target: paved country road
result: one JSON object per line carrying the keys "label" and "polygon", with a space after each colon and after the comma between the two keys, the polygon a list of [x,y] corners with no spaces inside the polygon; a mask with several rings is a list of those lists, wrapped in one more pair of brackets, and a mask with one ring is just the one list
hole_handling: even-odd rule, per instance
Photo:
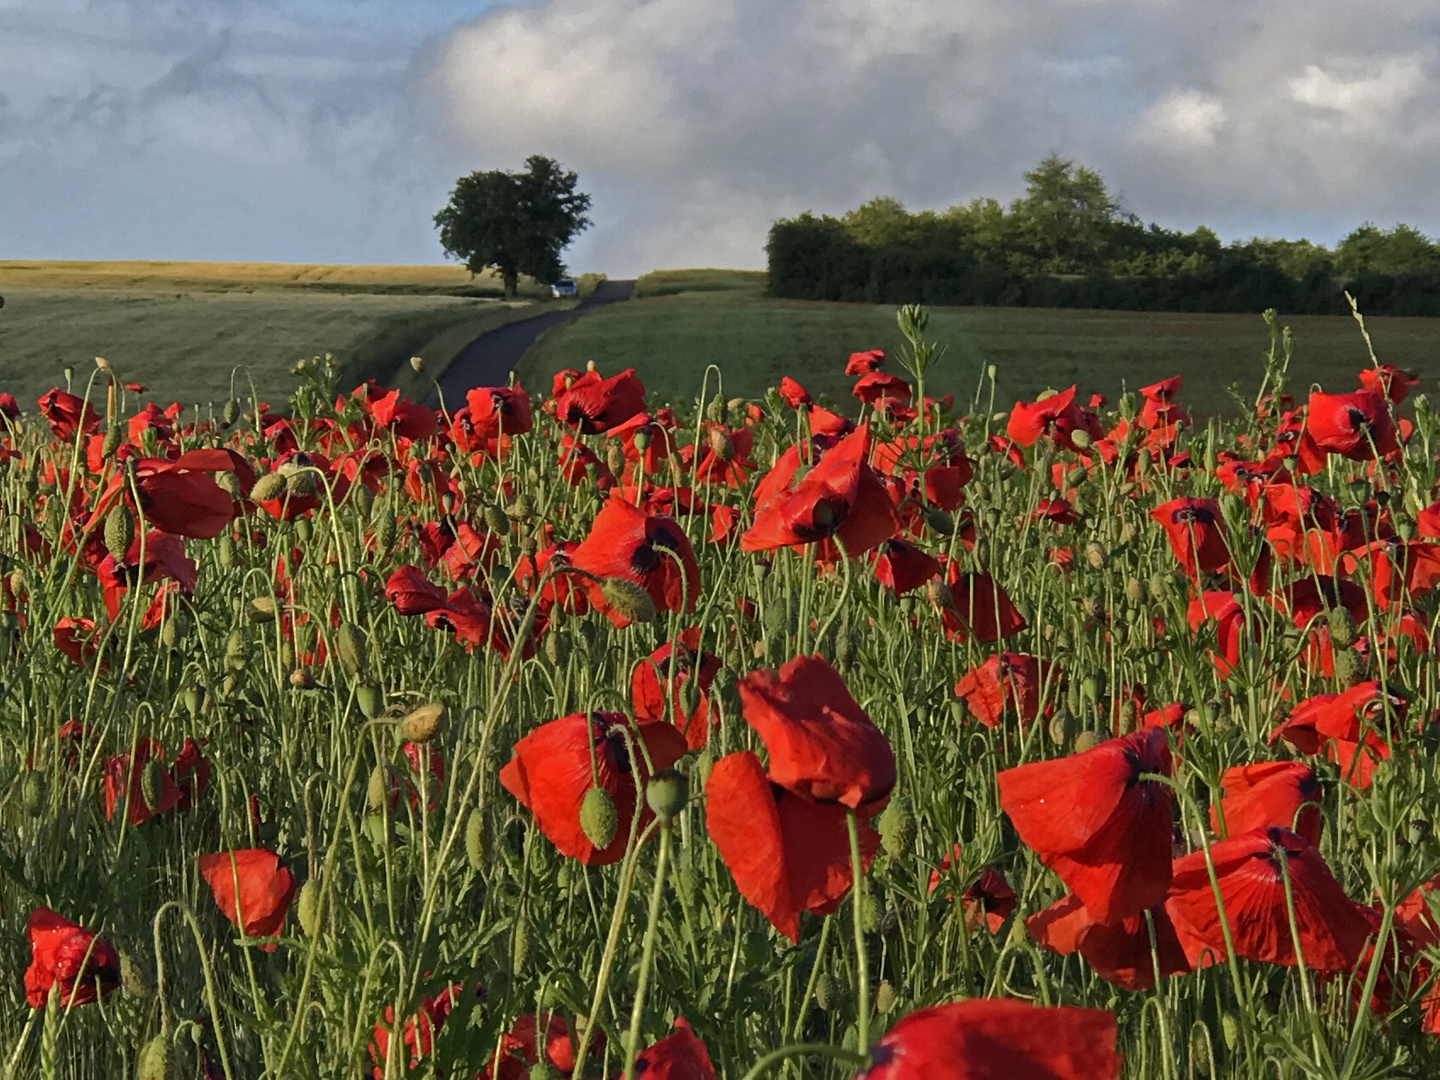
{"label": "paved country road", "polygon": [[[447,407],[453,410],[464,406],[466,391],[477,386],[502,386],[508,384],[510,372],[515,369],[524,353],[540,334],[550,328],[582,315],[597,307],[629,299],[636,283],[632,281],[601,281],[592,295],[571,310],[549,312],[503,326],[479,337],[461,351],[438,380]],[[426,403],[432,407],[439,405],[439,399],[433,389]]]}

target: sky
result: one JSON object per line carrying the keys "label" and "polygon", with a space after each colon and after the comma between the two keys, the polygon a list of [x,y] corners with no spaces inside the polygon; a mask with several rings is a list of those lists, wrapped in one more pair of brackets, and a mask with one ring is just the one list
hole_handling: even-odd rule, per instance
{"label": "sky", "polygon": [[769,223],[804,210],[837,214],[883,193],[916,210],[1021,193],[1023,172],[1051,152],[1097,169],[1131,212],[1175,229],[1207,224],[1227,239],[1270,234],[1332,244],[1360,222],[1407,223],[1440,235],[1440,6],[1429,0],[1359,6],[1328,0],[708,0],[0,0],[0,257],[414,263],[443,261],[431,219],[458,177],[474,169],[519,168],[530,153],[548,154],[579,173],[595,222],[565,254],[571,269],[623,276],[673,266],[762,267]]}

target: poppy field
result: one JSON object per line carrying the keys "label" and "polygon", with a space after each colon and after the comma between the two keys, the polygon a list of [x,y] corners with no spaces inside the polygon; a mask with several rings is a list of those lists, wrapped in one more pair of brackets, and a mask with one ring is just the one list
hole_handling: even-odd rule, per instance
{"label": "poppy field", "polygon": [[1435,417],[1414,376],[1377,360],[1361,322],[1353,383],[1292,388],[1290,339],[1275,324],[1243,418],[1194,422],[1178,376],[1106,401],[1107,387],[1072,386],[1012,404],[997,400],[993,368],[968,400],[930,397],[946,363],[920,308],[902,308],[903,349],[836,356],[853,394],[836,406],[787,376],[758,400],[728,397],[714,367],[690,402],[654,399],[632,371],[565,370],[548,387],[480,387],[433,410],[374,383],[341,388],[333,362],[297,364],[300,386],[282,410],[242,397],[204,411],[139,403],[144,390],[108,363],[32,402],[0,396],[0,1077],[289,1078],[1056,1080],[1430,1077],[1440,1070],[1440,841],[1435,837],[1440,732],[1432,648],[1440,569]]}

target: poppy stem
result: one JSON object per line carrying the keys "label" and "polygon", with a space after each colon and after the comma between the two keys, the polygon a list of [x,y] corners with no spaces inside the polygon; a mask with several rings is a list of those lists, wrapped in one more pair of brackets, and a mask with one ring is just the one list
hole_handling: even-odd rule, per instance
{"label": "poppy stem", "polygon": [[865,949],[863,919],[864,891],[856,814],[853,809],[848,809],[846,815],[852,870],[852,921],[856,949],[857,1035],[857,1046],[868,1049],[869,1006],[870,1002],[868,967]]}
{"label": "poppy stem", "polygon": [[669,823],[661,825],[658,857],[649,906],[646,932],[643,942],[641,963],[629,1027],[626,1033],[626,1059],[623,1080],[633,1080],[636,1055],[649,978],[653,962],[658,926],[659,909],[663,893],[673,829]]}
{"label": "poppy stem", "polygon": [[801,1043],[778,1048],[765,1055],[743,1076],[741,1080],[755,1080],[774,1064],[792,1057],[803,1055],[811,1055],[829,1057],[842,1061],[857,1068],[863,1067],[869,1063],[869,1056],[828,1044],[816,1043]]}

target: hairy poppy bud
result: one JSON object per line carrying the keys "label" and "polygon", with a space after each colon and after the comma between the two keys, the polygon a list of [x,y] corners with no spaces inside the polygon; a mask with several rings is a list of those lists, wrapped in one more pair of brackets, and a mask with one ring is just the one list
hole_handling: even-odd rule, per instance
{"label": "hairy poppy bud", "polygon": [[881,914],[880,904],[874,893],[868,891],[862,896],[861,909],[861,919],[862,929],[866,932],[873,932],[878,928]]}
{"label": "hairy poppy bud", "polygon": [[1104,568],[1107,562],[1108,556],[1104,547],[1096,542],[1092,541],[1085,546],[1085,557],[1088,564],[1092,569],[1099,570]]}
{"label": "hairy poppy bud", "polygon": [[953,592],[945,582],[936,577],[926,582],[926,597],[931,603],[943,608],[952,608],[954,604]]}
{"label": "hairy poppy bud", "polygon": [[735,455],[735,449],[732,441],[722,428],[716,427],[709,430],[708,441],[710,449],[717,459],[723,462],[731,462]]}
{"label": "hairy poppy bud", "polygon": [[159,807],[163,794],[163,787],[165,776],[164,768],[159,761],[151,758],[142,769],[140,777],[140,792],[147,809],[153,812]]}
{"label": "hairy poppy bud", "polygon": [[623,448],[617,441],[611,440],[606,451],[606,464],[610,471],[618,477],[625,469],[626,461]]}
{"label": "hairy poppy bud", "polygon": [[713,423],[722,423],[725,417],[726,401],[718,392],[709,402],[706,409],[706,419]]}
{"label": "hairy poppy bud", "polygon": [[381,715],[383,707],[380,687],[375,683],[367,681],[356,685],[356,695],[357,703],[363,715],[370,720],[376,719]]}
{"label": "hairy poppy bud", "polygon": [[488,529],[492,532],[502,536],[508,534],[511,526],[511,522],[505,511],[497,505],[490,505],[485,507],[482,515]]}
{"label": "hairy poppy bud", "polygon": [[484,869],[486,846],[486,821],[482,810],[477,808],[471,810],[466,822],[465,839],[465,847],[467,859],[471,867],[478,872]]}
{"label": "hairy poppy bud", "polygon": [[134,518],[128,506],[120,502],[107,515],[104,525],[104,540],[106,548],[117,561],[125,560],[135,536]]}
{"label": "hairy poppy bud", "polygon": [[546,658],[557,667],[565,664],[569,655],[570,646],[568,632],[554,631],[546,636],[544,645]]}
{"label": "hairy poppy bud", "polygon": [[688,782],[685,776],[673,768],[660,769],[651,779],[646,788],[646,800],[649,807],[654,812],[662,827],[667,827],[684,808],[688,800]]}
{"label": "hairy poppy bud", "polygon": [[122,987],[125,993],[136,998],[148,998],[154,991],[153,983],[148,973],[129,951],[120,951],[120,978]]}
{"label": "hairy poppy bud", "polygon": [[388,805],[397,789],[397,782],[390,767],[383,764],[377,764],[371,773],[367,787],[367,805],[372,812],[380,812]]}
{"label": "hairy poppy bud", "polygon": [[155,1036],[142,1050],[138,1058],[136,1073],[137,1080],[183,1080],[185,1074],[167,1034],[162,1033]]}
{"label": "hairy poppy bud", "polygon": [[247,610],[247,615],[252,622],[268,623],[275,620],[277,613],[277,606],[275,598],[270,595],[264,595],[253,598]]}
{"label": "hairy poppy bud", "polygon": [[375,530],[375,539],[377,547],[382,554],[390,551],[395,545],[398,535],[398,524],[393,515],[386,513],[378,523]]}
{"label": "hairy poppy bud", "polygon": [[203,689],[196,685],[189,685],[181,691],[182,702],[192,719],[196,718],[200,712],[203,701]]}
{"label": "hairy poppy bud", "polygon": [[317,882],[312,879],[306,881],[299,891],[297,903],[297,917],[303,931],[310,939],[318,936],[320,929],[320,891]]}
{"label": "hairy poppy bud", "polygon": [[1171,576],[1158,571],[1151,576],[1149,583],[1149,588],[1152,601],[1161,602],[1168,598],[1173,580]]}
{"label": "hairy poppy bud", "polygon": [[823,1011],[828,1012],[836,1003],[835,984],[828,972],[821,972],[815,981],[814,997],[816,1005]]}
{"label": "hairy poppy bud", "polygon": [[313,536],[313,524],[310,518],[306,517],[295,520],[294,525],[297,542],[302,545],[308,544]]}
{"label": "hairy poppy bud", "polygon": [[222,419],[225,426],[233,425],[239,417],[239,407],[237,403],[234,399],[228,399],[225,403],[222,412]]}
{"label": "hairy poppy bud", "polygon": [[892,797],[879,820],[879,830],[885,851],[892,857],[899,857],[908,852],[915,839],[915,826],[908,802],[903,796]]}
{"label": "hairy poppy bud", "polygon": [[1081,732],[1076,736],[1073,749],[1073,753],[1081,753],[1093,749],[1100,744],[1101,740],[1098,734],[1093,731],[1087,730]]}
{"label": "hairy poppy bud", "polygon": [[361,482],[351,485],[349,498],[362,518],[369,518],[373,511],[374,505],[374,497],[368,488]]}
{"label": "hairy poppy bud", "polygon": [[612,798],[606,790],[597,786],[591,786],[583,797],[579,817],[581,828],[587,840],[597,849],[607,848],[613,842],[618,825],[618,815]]}
{"label": "hairy poppy bud", "polygon": [[22,783],[21,796],[22,808],[28,817],[39,817],[47,800],[47,785],[45,772],[38,770],[29,770],[25,775]]}
{"label": "hairy poppy bud", "polygon": [[1083,450],[1090,448],[1093,444],[1093,440],[1086,430],[1082,429],[1076,429],[1070,433],[1071,442],[1077,447]]}
{"label": "hairy poppy bud", "polygon": [[695,762],[695,774],[700,788],[704,788],[708,781],[715,762],[714,755],[708,747],[700,753]]}
{"label": "hairy poppy bud", "polygon": [[529,957],[531,943],[529,921],[523,910],[517,914],[512,931],[511,952],[511,975],[517,975],[524,970]]}
{"label": "hairy poppy bud", "polygon": [[399,721],[396,727],[397,733],[403,741],[420,743],[427,742],[438,734],[444,722],[446,715],[445,707],[439,703],[429,703],[411,711]]}
{"label": "hairy poppy bud", "polygon": [[234,543],[231,535],[227,531],[219,537],[217,556],[220,566],[225,569],[231,568],[234,564]]}
{"label": "hairy poppy bud", "polygon": [[522,492],[505,511],[508,517],[512,519],[527,522],[534,518],[538,509],[534,498],[527,492]]}
{"label": "hairy poppy bud", "polygon": [[948,536],[954,534],[954,521],[950,514],[941,509],[933,507],[924,507],[923,516],[927,526],[937,535]]}
{"label": "hairy poppy bud", "polygon": [[542,1058],[529,1068],[528,1080],[561,1080],[560,1074],[547,1059]]}
{"label": "hairy poppy bud", "polygon": [[353,623],[345,622],[338,627],[336,642],[337,652],[343,664],[357,675],[363,675],[368,668],[368,651],[363,631]]}
{"label": "hairy poppy bud", "polygon": [[237,629],[231,632],[227,639],[224,661],[224,665],[227,671],[238,673],[244,671],[249,662],[251,647],[248,637],[243,630]]}
{"label": "hairy poppy bud", "polygon": [[1341,688],[1352,686],[1361,681],[1365,670],[1365,661],[1354,648],[1342,648],[1333,650],[1334,679]]}
{"label": "hairy poppy bud", "polygon": [[889,1014],[895,1007],[898,997],[890,981],[886,979],[881,981],[876,991],[875,1000],[875,1010],[881,1014]]}
{"label": "hairy poppy bud", "polygon": [[189,621],[183,612],[177,611],[168,617],[162,625],[160,635],[161,643],[168,648],[176,648],[185,638],[189,629]]}
{"label": "hairy poppy bud", "polygon": [[1354,642],[1356,637],[1353,617],[1346,607],[1335,607],[1330,610],[1327,617],[1327,624],[1331,641],[1334,646],[1347,650]]}
{"label": "hairy poppy bud", "polygon": [[1140,604],[1144,599],[1144,586],[1138,578],[1132,577],[1127,579],[1124,590],[1127,600],[1134,604]]}
{"label": "hairy poppy bud", "polygon": [[259,478],[252,487],[250,495],[251,500],[255,502],[269,501],[280,497],[286,487],[286,476],[279,473],[270,473]]}
{"label": "hairy poppy bud", "polygon": [[647,591],[639,585],[625,578],[605,578],[601,585],[601,592],[607,605],[628,621],[646,623],[652,621],[656,615],[656,609],[653,600]]}

